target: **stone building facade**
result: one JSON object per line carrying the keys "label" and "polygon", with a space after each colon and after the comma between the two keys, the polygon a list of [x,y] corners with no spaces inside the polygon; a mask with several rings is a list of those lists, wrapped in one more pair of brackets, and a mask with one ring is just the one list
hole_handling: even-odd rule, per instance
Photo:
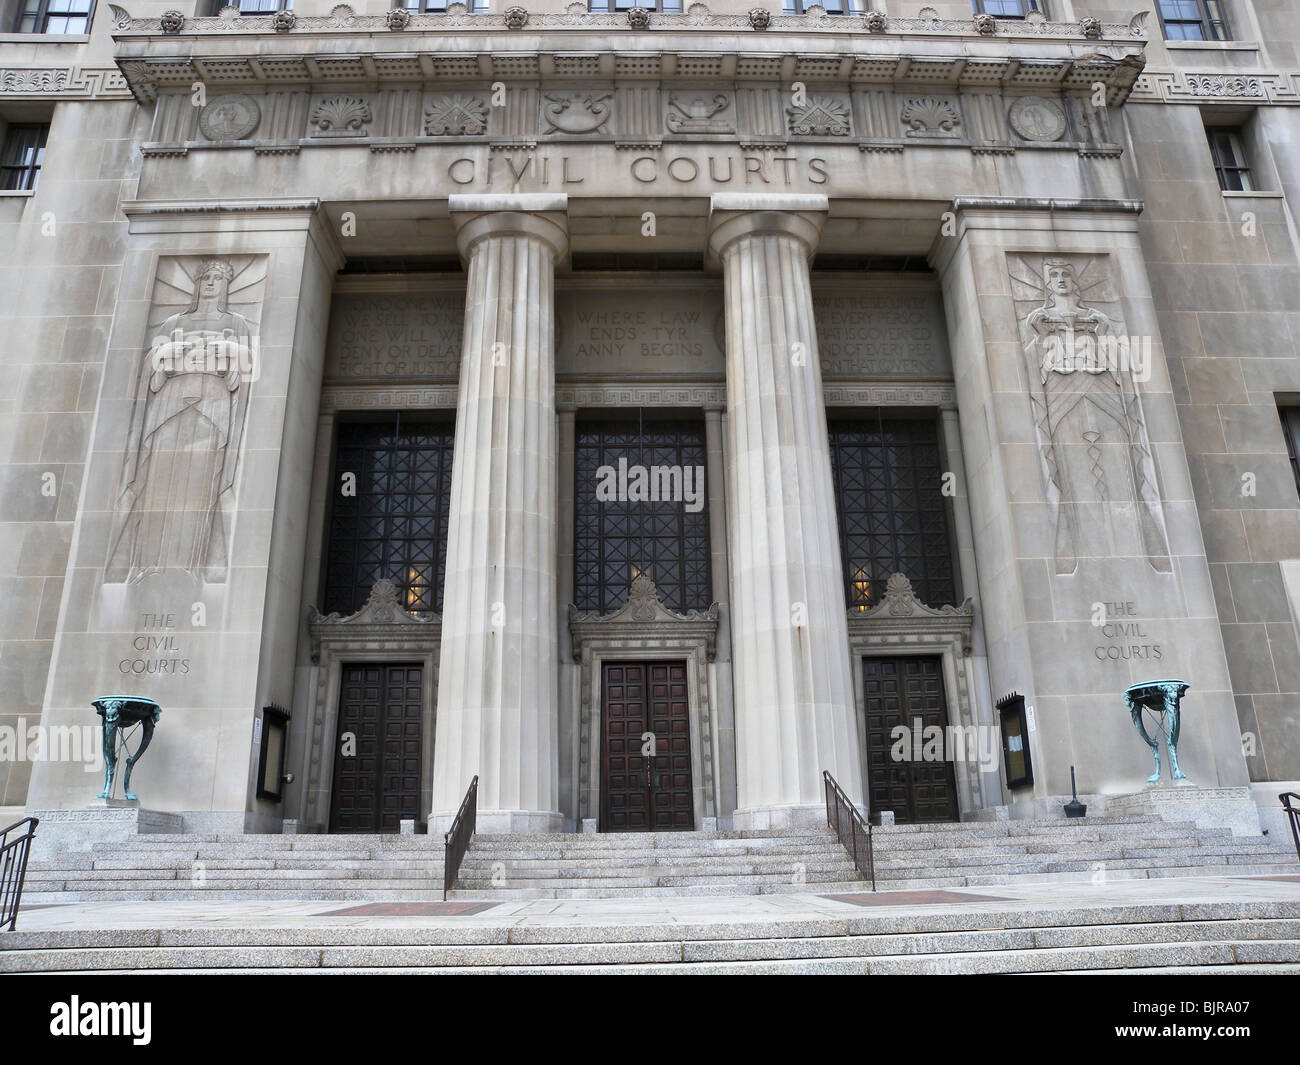
{"label": "stone building facade", "polygon": [[[1300,516],[1295,439],[1300,430],[1300,244],[1290,206],[1300,195],[1300,68],[1294,12],[1276,0],[1184,1],[1135,12],[1062,0],[770,10],[733,0],[645,9],[542,1],[390,11],[386,2],[224,8],[136,0],[71,17],[47,4],[0,4],[2,362],[12,386],[0,398],[1,724],[15,734],[95,724],[90,699],[119,692],[155,698],[164,713],[134,786],[149,809],[181,814],[187,830],[394,831],[403,819],[446,825],[476,775],[481,831],[762,828],[817,820],[826,771],[871,811],[913,820],[1052,815],[1077,784],[1096,809],[1154,802],[1144,785],[1152,763],[1120,696],[1140,680],[1185,680],[1180,762],[1204,803],[1239,804],[1300,779]],[[0,804],[37,810],[83,808],[98,781],[73,757],[0,759]],[[998,757],[892,755],[901,730],[951,726]]]}

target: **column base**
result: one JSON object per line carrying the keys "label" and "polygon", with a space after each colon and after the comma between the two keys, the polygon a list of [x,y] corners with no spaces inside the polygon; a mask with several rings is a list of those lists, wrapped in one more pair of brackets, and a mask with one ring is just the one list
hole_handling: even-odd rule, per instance
{"label": "column base", "polygon": [[733,830],[738,832],[751,831],[785,830],[805,831],[826,827],[826,808],[823,803],[811,804],[781,805],[736,809],[732,816]]}
{"label": "column base", "polygon": [[[493,835],[524,835],[559,834],[564,831],[564,816],[558,811],[479,810],[476,815],[476,834]],[[429,834],[441,836],[449,831],[455,819],[455,812],[431,814],[429,818]]]}

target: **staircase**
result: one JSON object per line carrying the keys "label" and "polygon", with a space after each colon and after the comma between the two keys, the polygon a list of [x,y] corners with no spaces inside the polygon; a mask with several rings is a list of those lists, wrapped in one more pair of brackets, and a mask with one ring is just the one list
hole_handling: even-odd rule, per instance
{"label": "staircase", "polygon": [[605,914],[555,922],[501,917],[455,918],[415,925],[331,924],[328,916],[276,925],[171,927],[13,932],[0,935],[0,971],[15,972],[425,973],[711,974],[808,973],[833,974],[1167,972],[1300,973],[1300,901],[1269,902],[1165,903],[1069,905],[1053,908],[968,903],[948,912],[856,912],[818,918],[738,920],[733,916],[685,921],[650,918],[631,923]]}
{"label": "staircase", "polygon": [[[443,847],[441,837],[377,835],[186,835],[143,835],[91,851],[44,851],[34,855],[28,869],[24,903],[127,900],[331,900],[440,901]],[[833,894],[867,890],[833,835],[824,830],[801,833],[661,833],[474,837],[452,896],[460,901],[554,898],[594,899],[773,894]],[[1155,877],[1300,873],[1289,838],[1241,837],[1149,816],[888,827],[874,830],[878,889],[967,887],[1025,882],[1079,882]]]}

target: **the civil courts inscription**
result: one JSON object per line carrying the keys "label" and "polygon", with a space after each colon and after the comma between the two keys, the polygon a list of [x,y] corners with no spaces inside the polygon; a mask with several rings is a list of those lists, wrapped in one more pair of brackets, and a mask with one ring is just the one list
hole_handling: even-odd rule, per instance
{"label": "the civil courts inscription", "polygon": [[[708,276],[667,275],[661,285],[616,286],[604,274],[600,287],[582,288],[575,279],[566,279],[556,293],[556,371],[559,378],[590,379],[617,377],[722,380],[725,376],[725,323],[720,279]],[[940,293],[928,279],[909,280],[835,277],[823,281],[814,274],[814,307],[823,377],[828,380],[888,379],[947,380],[952,376]],[[338,291],[333,298],[325,374],[330,380],[455,380],[458,375],[464,308],[463,282],[440,279],[430,291]]]}

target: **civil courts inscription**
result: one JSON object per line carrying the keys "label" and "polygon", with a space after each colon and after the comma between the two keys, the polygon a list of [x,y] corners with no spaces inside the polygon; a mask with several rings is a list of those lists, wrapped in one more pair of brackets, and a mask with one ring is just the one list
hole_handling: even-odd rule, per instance
{"label": "civil courts inscription", "polygon": [[[635,377],[639,379],[722,380],[725,376],[725,320],[720,280],[711,276],[674,274],[621,286],[604,273],[596,287],[586,287],[575,277],[556,280],[556,371],[559,378]],[[952,373],[940,293],[928,280],[877,279],[866,275],[824,278],[814,274],[814,309],[823,377],[827,380],[950,380]],[[427,291],[338,291],[333,298],[325,374],[330,381],[455,381],[458,375],[464,316],[463,279],[446,279]]]}

